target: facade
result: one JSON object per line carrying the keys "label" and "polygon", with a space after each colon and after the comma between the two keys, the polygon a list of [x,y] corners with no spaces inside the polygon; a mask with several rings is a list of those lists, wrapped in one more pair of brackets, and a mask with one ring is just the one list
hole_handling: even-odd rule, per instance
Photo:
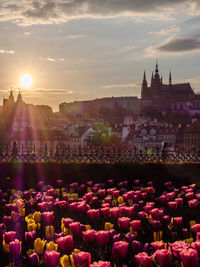
{"label": "facade", "polygon": [[198,150],[200,149],[200,122],[196,121],[188,125],[187,126],[184,130],[183,128],[183,144],[184,148],[188,149],[192,149],[193,151]]}
{"label": "facade", "polygon": [[79,127],[75,128],[73,132],[70,134],[69,139],[69,146],[70,150],[73,150],[81,148],[86,147],[88,143],[89,143],[93,136],[94,130],[89,126],[82,126],[84,127]]}
{"label": "facade", "polygon": [[160,76],[158,68],[158,64],[156,62],[156,66],[155,73],[152,73],[151,82],[149,86],[148,85],[146,78],[146,74],[144,71],[144,75],[141,90],[141,97],[143,104],[143,105],[158,104],[156,105],[162,104],[160,106],[161,110],[163,107],[162,103],[166,103],[165,104],[164,108],[169,107],[173,107],[173,109],[188,109],[193,98],[194,98],[195,94],[191,87],[189,83],[185,83],[175,84],[172,83],[172,76],[170,71],[169,76],[169,80],[168,84],[164,84],[162,76]]}

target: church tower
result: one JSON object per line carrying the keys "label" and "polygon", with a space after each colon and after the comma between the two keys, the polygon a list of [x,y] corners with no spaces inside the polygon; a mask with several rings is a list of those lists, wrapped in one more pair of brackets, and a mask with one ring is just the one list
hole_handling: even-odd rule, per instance
{"label": "church tower", "polygon": [[14,104],[14,98],[12,90],[12,89],[11,87],[10,96],[9,94],[9,98],[8,101],[9,99],[9,104],[12,105]]}
{"label": "church tower", "polygon": [[171,86],[172,85],[172,81],[171,70],[169,73],[169,85]]}
{"label": "church tower", "polygon": [[141,94],[141,98],[144,99],[146,98],[147,91],[147,87],[148,87],[146,79],[146,74],[144,70],[143,83],[142,81]]}
{"label": "church tower", "polygon": [[152,75],[151,87],[153,95],[154,94],[159,94],[160,89],[162,85],[162,79],[159,74],[158,65],[157,61],[156,60],[156,65],[155,72],[154,76]]}

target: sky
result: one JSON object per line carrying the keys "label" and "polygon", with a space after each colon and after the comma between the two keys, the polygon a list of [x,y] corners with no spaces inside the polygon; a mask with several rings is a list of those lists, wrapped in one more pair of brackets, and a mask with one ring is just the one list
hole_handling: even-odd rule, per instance
{"label": "sky", "polygon": [[28,103],[41,104],[48,104],[57,112],[60,102],[68,102],[113,96],[141,96],[141,84],[144,70],[146,71],[147,81],[150,82],[151,73],[155,68],[156,59],[158,60],[159,70],[163,77],[164,82],[168,82],[169,71],[172,70],[172,79],[173,83],[184,82],[189,82],[196,93],[200,90],[200,0],[194,0],[53,0],[0,0],[0,106],[4,97],[8,97],[11,86],[16,97],[20,86],[19,79],[24,74],[30,74],[34,81],[31,88],[20,88],[24,101]]}

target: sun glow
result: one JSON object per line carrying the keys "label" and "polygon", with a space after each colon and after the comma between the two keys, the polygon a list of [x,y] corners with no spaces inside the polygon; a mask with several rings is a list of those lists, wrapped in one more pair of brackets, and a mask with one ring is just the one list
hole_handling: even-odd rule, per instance
{"label": "sun glow", "polygon": [[20,87],[23,88],[30,88],[32,86],[33,82],[33,81],[32,77],[28,74],[25,74],[21,76],[20,81]]}

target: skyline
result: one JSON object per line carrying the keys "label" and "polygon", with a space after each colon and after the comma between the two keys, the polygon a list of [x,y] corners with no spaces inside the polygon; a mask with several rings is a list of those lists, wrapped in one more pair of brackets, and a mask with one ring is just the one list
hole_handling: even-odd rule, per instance
{"label": "skyline", "polygon": [[36,104],[47,104],[53,107],[54,111],[58,110],[58,105],[62,102],[68,102],[113,96],[135,96],[140,97],[142,77],[145,69],[148,82],[150,82],[151,73],[155,70],[155,63],[158,58],[159,69],[166,84],[168,80],[168,74],[171,69],[173,82],[190,82],[196,93],[200,87],[199,61],[200,41],[199,31],[200,21],[200,5],[198,0],[184,1],[176,0],[160,1],[156,0],[144,1],[119,0],[114,3],[108,0],[102,1],[100,6],[98,0],[44,1],[6,1],[0,1],[0,32],[1,36],[0,51],[0,98],[7,97],[11,86],[18,89],[20,77],[27,72],[32,76],[34,82],[32,88],[21,91],[25,102]]}

